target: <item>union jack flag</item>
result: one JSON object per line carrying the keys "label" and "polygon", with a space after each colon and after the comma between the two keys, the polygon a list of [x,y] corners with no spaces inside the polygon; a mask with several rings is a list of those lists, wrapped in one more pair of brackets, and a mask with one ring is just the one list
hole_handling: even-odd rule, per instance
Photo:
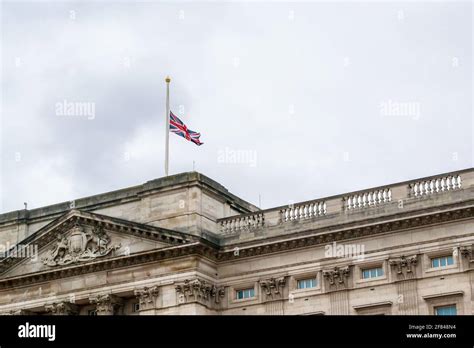
{"label": "union jack flag", "polygon": [[191,141],[197,145],[199,146],[203,144],[204,143],[200,142],[199,138],[201,134],[193,131],[187,128],[185,124],[176,116],[170,111],[170,131],[184,138],[189,141]]}

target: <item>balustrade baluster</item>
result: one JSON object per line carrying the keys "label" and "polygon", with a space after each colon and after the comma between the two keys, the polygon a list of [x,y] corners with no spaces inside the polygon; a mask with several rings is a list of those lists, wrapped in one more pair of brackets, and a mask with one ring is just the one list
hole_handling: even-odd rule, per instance
{"label": "balustrade baluster", "polygon": [[452,176],[451,179],[451,188],[454,189],[456,188],[456,180],[454,176]]}
{"label": "balustrade baluster", "polygon": [[447,191],[451,190],[452,188],[452,183],[451,178],[449,175],[446,179],[446,187]]}

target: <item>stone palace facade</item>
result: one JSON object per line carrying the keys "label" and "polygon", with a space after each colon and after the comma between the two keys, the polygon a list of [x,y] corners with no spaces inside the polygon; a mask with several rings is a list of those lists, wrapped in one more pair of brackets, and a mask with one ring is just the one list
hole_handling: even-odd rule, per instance
{"label": "stone palace facade", "polygon": [[168,314],[245,315],[271,314],[278,315],[384,314],[403,315],[426,314],[474,314],[474,168],[455,172],[263,210],[230,193],[224,186],[197,172],[183,173],[150,181],[138,186],[36,209],[16,211],[0,215],[0,307],[0,314],[45,315],[164,315]]}

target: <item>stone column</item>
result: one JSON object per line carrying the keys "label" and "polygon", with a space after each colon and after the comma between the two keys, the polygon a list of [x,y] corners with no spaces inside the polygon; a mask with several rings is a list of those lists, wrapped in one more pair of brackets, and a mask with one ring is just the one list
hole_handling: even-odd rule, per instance
{"label": "stone column", "polygon": [[78,308],[76,305],[69,302],[59,302],[57,303],[53,303],[46,305],[45,306],[45,310],[51,315],[77,315],[79,312]]}
{"label": "stone column", "polygon": [[101,294],[99,295],[95,295],[90,297],[89,299],[92,304],[96,304],[96,309],[97,315],[113,315],[118,314],[119,309],[123,306],[123,299],[115,295],[109,294]]}
{"label": "stone column", "polygon": [[329,296],[330,302],[330,314],[333,315],[349,315],[350,313],[349,300],[349,291],[347,290],[342,290],[338,291],[334,291],[330,292]]}
{"label": "stone column", "polygon": [[351,287],[351,268],[348,266],[344,267],[335,267],[329,270],[323,270],[323,277],[325,282],[324,285],[324,290],[328,292],[331,291],[342,290],[346,290]]}
{"label": "stone column", "polygon": [[408,256],[402,255],[401,257],[394,259],[389,259],[389,264],[391,267],[391,281],[396,282],[397,290],[397,298],[398,310],[397,314],[402,315],[417,315],[419,314],[417,277],[416,276],[418,261],[417,255]]}
{"label": "stone column", "polygon": [[286,284],[286,279],[284,276],[277,278],[271,278],[258,281],[262,290],[263,298],[264,301],[282,300],[285,296],[284,292]]}
{"label": "stone column", "polygon": [[152,287],[145,287],[141,289],[137,289],[133,292],[139,301],[139,309],[140,315],[147,314],[155,314],[155,310],[157,307],[157,300],[159,293],[159,289],[157,285]]}
{"label": "stone column", "polygon": [[198,278],[187,279],[182,283],[178,283],[175,288],[177,301],[177,305],[193,303],[199,303],[207,308],[214,309],[219,308],[221,300],[225,295],[225,291],[224,287],[220,287]]}

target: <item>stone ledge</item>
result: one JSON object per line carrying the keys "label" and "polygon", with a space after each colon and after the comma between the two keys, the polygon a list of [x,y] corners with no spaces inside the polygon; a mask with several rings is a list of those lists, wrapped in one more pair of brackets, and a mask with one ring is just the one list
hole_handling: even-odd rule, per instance
{"label": "stone ledge", "polygon": [[113,205],[122,204],[129,201],[140,200],[142,196],[149,192],[169,187],[180,186],[188,184],[196,185],[201,184],[225,197],[226,200],[241,210],[246,211],[257,211],[257,207],[231,193],[223,186],[217,182],[202,174],[197,172],[186,172],[149,181],[143,184],[122,189],[77,199],[72,199],[69,201],[29,210],[24,209],[0,214],[0,224],[28,222],[38,219],[46,218],[50,219],[60,215],[71,209],[70,202],[74,202],[74,209],[89,210],[93,210]]}

